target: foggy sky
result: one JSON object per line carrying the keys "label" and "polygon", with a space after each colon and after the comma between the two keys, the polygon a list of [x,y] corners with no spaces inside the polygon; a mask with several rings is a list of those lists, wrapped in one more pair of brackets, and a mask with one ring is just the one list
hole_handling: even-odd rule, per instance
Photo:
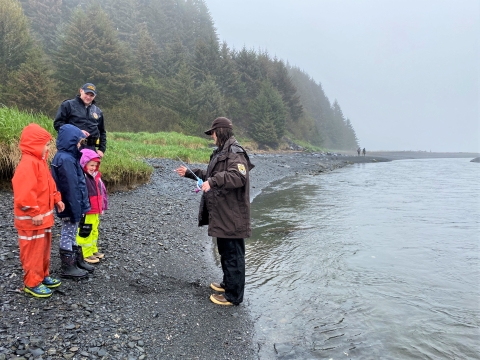
{"label": "foggy sky", "polygon": [[480,152],[479,74],[480,70],[480,0],[206,0],[221,42],[225,40],[229,46],[239,50],[245,45],[248,49],[263,50],[302,69],[320,83],[331,102],[337,99],[345,116],[351,120],[362,147],[368,150],[407,150]]}

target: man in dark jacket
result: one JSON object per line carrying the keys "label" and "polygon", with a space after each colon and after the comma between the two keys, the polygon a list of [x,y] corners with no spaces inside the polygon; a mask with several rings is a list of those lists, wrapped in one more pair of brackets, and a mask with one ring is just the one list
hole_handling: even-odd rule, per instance
{"label": "man in dark jacket", "polygon": [[198,222],[199,226],[208,225],[208,235],[217,238],[217,244],[224,276],[222,283],[211,283],[210,288],[223,294],[212,294],[209,299],[216,304],[223,305],[239,305],[243,300],[245,281],[245,243],[244,238],[250,237],[251,233],[250,219],[249,172],[254,166],[251,162],[246,152],[239,144],[233,135],[233,127],[231,121],[223,116],[214,120],[211,127],[205,134],[211,135],[218,147],[211,155],[207,170],[196,169],[188,170],[184,165],[175,170],[180,175],[196,180],[199,178],[204,181],[201,188],[203,192],[200,205]]}
{"label": "man in dark jacket", "polygon": [[89,148],[97,152],[101,159],[106,151],[106,133],[103,114],[101,110],[95,104],[95,98],[97,94],[97,90],[95,85],[91,83],[85,83],[79,90],[79,94],[74,99],[66,100],[63,102],[58,110],[54,120],[54,128],[58,132],[61,126],[65,124],[72,124],[81,130],[87,138],[86,143],[82,148]]}

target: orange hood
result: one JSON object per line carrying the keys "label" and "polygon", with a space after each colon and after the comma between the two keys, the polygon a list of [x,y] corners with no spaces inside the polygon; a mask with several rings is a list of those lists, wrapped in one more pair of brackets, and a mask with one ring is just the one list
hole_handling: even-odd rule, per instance
{"label": "orange hood", "polygon": [[37,158],[42,159],[42,153],[45,146],[52,138],[49,132],[37,124],[31,123],[24,128],[21,135],[20,140],[20,148],[23,154],[27,154],[33,156]]}

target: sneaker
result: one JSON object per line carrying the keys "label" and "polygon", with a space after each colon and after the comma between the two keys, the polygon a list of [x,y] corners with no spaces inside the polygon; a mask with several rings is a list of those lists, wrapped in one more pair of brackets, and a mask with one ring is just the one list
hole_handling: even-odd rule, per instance
{"label": "sneaker", "polygon": [[220,285],[222,284],[216,283],[211,283],[210,286],[210,288],[218,292],[224,293],[225,291],[225,289]]}
{"label": "sneaker", "polygon": [[47,287],[50,288],[55,288],[61,285],[61,281],[57,279],[53,278],[49,276],[48,276],[44,278],[42,283]]}
{"label": "sneaker", "polygon": [[94,255],[93,256],[99,259],[103,259],[105,255],[102,253],[96,252],[92,254]]}
{"label": "sneaker", "polygon": [[98,263],[100,260],[96,257],[94,255],[90,255],[92,256],[86,257],[85,256],[84,260],[89,263]]}
{"label": "sneaker", "polygon": [[224,295],[222,294],[213,294],[210,296],[210,300],[214,303],[220,305],[224,305],[229,306],[234,305],[234,304],[225,299]]}
{"label": "sneaker", "polygon": [[31,288],[27,286],[24,287],[24,292],[28,293],[34,296],[35,297],[42,298],[46,298],[51,296],[53,292],[43,284],[42,283],[37,286],[32,288]]}

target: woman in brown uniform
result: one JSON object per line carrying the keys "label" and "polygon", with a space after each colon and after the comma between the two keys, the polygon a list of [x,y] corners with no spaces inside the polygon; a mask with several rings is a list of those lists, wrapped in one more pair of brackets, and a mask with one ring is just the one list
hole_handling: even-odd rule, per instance
{"label": "woman in brown uniform", "polygon": [[204,133],[212,136],[218,148],[213,151],[207,170],[196,169],[188,170],[184,165],[175,170],[179,175],[196,180],[200,178],[203,182],[201,188],[203,192],[200,205],[198,221],[199,226],[208,225],[208,236],[216,237],[224,276],[222,283],[212,283],[209,287],[222,294],[212,294],[209,299],[216,304],[223,305],[239,305],[243,300],[245,281],[245,239],[251,235],[250,217],[249,178],[249,172],[254,166],[251,162],[245,150],[239,144],[233,135],[233,127],[231,121],[223,116],[214,120],[211,128]]}

